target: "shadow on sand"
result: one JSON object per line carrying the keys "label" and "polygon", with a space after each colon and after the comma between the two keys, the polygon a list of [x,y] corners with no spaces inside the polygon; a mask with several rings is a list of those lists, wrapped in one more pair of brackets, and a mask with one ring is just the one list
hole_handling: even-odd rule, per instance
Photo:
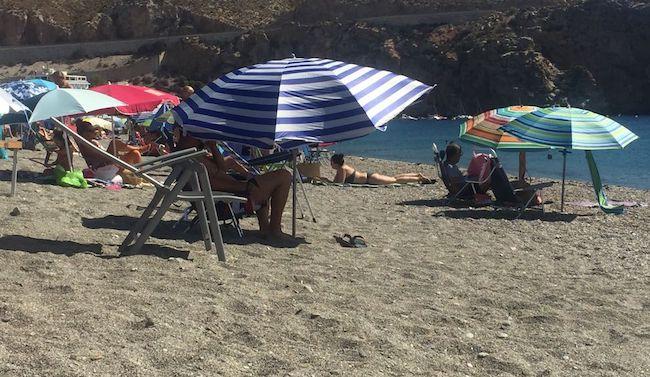
{"label": "shadow on sand", "polygon": [[[453,209],[442,210],[434,214],[434,216],[442,216],[451,218],[462,219],[468,218],[475,219],[486,219],[509,220],[517,219],[518,212],[518,209],[503,209],[495,210],[488,206],[470,208],[462,203],[454,204],[449,202],[445,199],[434,199],[430,200],[421,200],[405,201],[397,204],[408,206],[423,206],[435,208],[451,208]],[[523,215],[518,220],[529,220],[527,221],[538,220],[548,222],[571,222],[579,216],[591,216],[589,215],[582,215],[554,212],[545,212],[535,209],[530,209],[525,211]]]}
{"label": "shadow on sand", "polygon": [[[223,226],[222,224],[221,228],[223,240],[225,244],[243,245],[260,244],[277,248],[294,248],[302,244],[308,244],[304,238],[293,238],[271,239],[264,236],[258,231],[244,231],[244,237],[240,238],[236,231],[230,226]],[[159,224],[151,236],[158,239],[175,240],[183,240],[189,243],[199,242],[203,240],[200,229],[198,224],[188,231],[186,222],[177,227],[177,221],[167,221],[163,220]],[[82,218],[82,225],[87,228],[92,229],[109,229],[123,231],[130,231],[135,225],[138,220],[136,217],[109,215],[101,218]]]}
{"label": "shadow on sand", "polygon": [[[98,243],[88,244],[84,244],[72,241],[68,241],[44,239],[15,235],[0,237],[0,248],[12,251],[20,251],[28,253],[51,253],[60,255],[71,256],[78,254],[88,254],[104,259],[112,259],[124,256],[116,255],[104,255],[102,249],[103,245]],[[168,259],[173,257],[187,259],[189,255],[189,252],[177,250],[169,247],[151,244],[145,244],[142,251],[138,253],[128,255],[149,255],[158,257],[164,259]]]}

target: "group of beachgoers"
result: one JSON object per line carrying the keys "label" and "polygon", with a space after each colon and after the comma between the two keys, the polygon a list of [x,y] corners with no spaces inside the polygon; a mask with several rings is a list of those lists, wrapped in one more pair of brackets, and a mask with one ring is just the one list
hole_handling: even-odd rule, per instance
{"label": "group of beachgoers", "polygon": [[[260,231],[272,237],[285,237],[281,224],[282,217],[292,183],[292,175],[286,168],[256,175],[231,155],[225,154],[215,141],[204,141],[183,133],[180,127],[174,126],[171,139],[163,145],[153,145],[155,137],[146,137],[147,142],[138,144],[126,143],[116,138],[112,139],[105,151],[132,165],[136,165],[142,161],[143,154],[153,149],[165,153],[190,148],[205,149],[208,153],[202,158],[202,162],[207,168],[212,190],[234,193],[246,197],[258,220]],[[71,157],[75,145],[88,166],[83,176],[107,182],[113,182],[130,175],[97,148],[103,148],[98,140],[102,137],[103,129],[79,117],[73,122],[76,127],[77,134],[90,143],[65,143],[63,131],[55,130],[51,133],[52,141],[57,145],[56,158],[49,166],[59,165],[67,171],[71,170]],[[333,182],[340,183],[382,185],[401,183],[432,183],[436,181],[417,173],[409,173],[389,176],[373,172],[363,172],[346,163],[343,154],[336,154],[331,157],[331,166],[335,171]],[[195,93],[191,86],[185,86],[179,90],[178,95],[184,101]]]}

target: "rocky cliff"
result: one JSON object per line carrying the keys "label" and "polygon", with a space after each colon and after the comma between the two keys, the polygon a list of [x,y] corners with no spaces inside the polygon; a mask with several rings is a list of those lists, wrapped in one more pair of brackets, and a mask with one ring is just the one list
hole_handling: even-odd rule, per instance
{"label": "rocky cliff", "polygon": [[228,0],[126,0],[119,1],[101,0],[0,0],[0,45],[48,44],[70,42],[96,41],[211,32],[227,30],[249,30],[281,26],[289,23],[306,24],[319,24],[323,22],[419,13],[484,10],[501,10],[510,7],[542,6],[564,4],[580,0],[248,0],[244,1]]}
{"label": "rocky cliff", "polygon": [[[517,103],[544,105],[568,103],[607,113],[650,113],[650,6],[647,1],[619,0],[254,0],[243,2],[232,0],[126,0],[120,2],[105,0],[0,0],[0,43],[11,45],[135,38],[228,30],[251,30],[240,37],[213,45],[192,37],[167,48],[162,80],[144,76],[145,83],[171,87],[180,82],[206,82],[238,67],[292,55],[326,57],[395,71],[438,86],[425,102],[411,110],[416,114],[440,114],[477,113],[486,109]],[[418,13],[467,11],[492,10],[492,14],[477,21],[457,25],[439,24],[379,26],[366,18]]]}
{"label": "rocky cliff", "polygon": [[472,114],[491,108],[520,103],[541,105],[564,104],[587,107],[600,112],[650,113],[650,33],[650,5],[635,2],[609,0],[592,0],[579,5],[499,12],[479,21],[456,26],[439,25],[402,28],[371,26],[362,22],[351,23],[333,22],[316,26],[291,25],[276,31],[249,33],[226,43],[207,45],[196,39],[189,39],[168,50],[164,66],[168,75],[206,82],[233,69],[274,58],[282,58],[292,55],[325,57],[396,71],[430,84],[437,83],[438,87],[414,113]]}

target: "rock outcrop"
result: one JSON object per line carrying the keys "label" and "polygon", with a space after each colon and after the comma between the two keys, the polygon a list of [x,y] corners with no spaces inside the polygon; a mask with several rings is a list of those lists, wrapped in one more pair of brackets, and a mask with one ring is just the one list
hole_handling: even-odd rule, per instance
{"label": "rock outcrop", "polygon": [[410,28],[372,26],[364,23],[332,23],[316,26],[293,25],[270,33],[249,33],[226,43],[209,45],[195,39],[188,39],[168,51],[164,66],[168,74],[205,82],[236,68],[275,58],[284,58],[294,53],[298,56],[320,56],[395,71],[438,86],[425,103],[411,110],[415,116],[427,113],[460,114],[474,114],[487,109],[519,103],[540,105],[569,104],[604,112],[650,113],[650,97],[640,93],[650,93],[650,50],[646,47],[650,38],[650,6],[626,1],[592,0],[576,6],[497,13],[480,21],[458,26],[445,25]]}

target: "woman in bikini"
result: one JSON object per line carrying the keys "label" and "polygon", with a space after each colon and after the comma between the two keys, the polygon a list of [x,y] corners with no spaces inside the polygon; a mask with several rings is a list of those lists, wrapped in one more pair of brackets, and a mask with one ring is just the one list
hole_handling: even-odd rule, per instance
{"label": "woman in bikini", "polygon": [[336,172],[333,182],[338,183],[386,185],[400,183],[418,183],[429,184],[435,182],[419,173],[408,173],[402,174],[392,177],[369,171],[365,172],[359,171],[351,166],[346,164],[344,158],[344,154],[336,154],[331,157],[331,166]]}

